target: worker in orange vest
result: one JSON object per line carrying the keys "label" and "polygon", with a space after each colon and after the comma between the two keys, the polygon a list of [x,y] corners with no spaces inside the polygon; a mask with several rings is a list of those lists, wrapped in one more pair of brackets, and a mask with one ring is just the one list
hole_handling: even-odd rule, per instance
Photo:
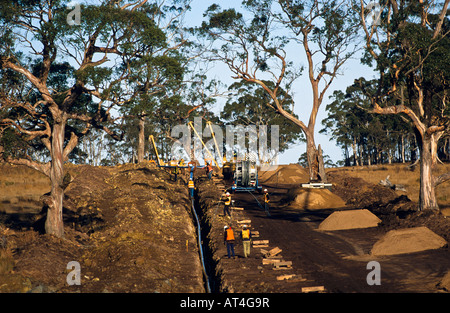
{"label": "worker in orange vest", "polygon": [[233,258],[235,258],[234,245],[235,240],[233,228],[232,230],[231,226],[225,226],[224,229],[224,244],[226,244],[228,258],[230,258],[232,253]]}
{"label": "worker in orange vest", "polygon": [[209,162],[207,162],[206,169],[206,173],[209,180],[211,180],[213,171],[213,168]]}

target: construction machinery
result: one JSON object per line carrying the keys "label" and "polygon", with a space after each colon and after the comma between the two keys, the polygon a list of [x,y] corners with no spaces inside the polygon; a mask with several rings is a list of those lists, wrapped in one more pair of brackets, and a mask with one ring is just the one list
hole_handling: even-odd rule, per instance
{"label": "construction machinery", "polygon": [[[227,163],[225,156],[223,156],[222,166],[222,170],[225,180],[229,180],[233,179],[231,190],[232,192],[247,191],[251,192],[254,191],[262,192],[262,187],[259,183],[258,178],[258,172],[255,155],[248,153],[243,160],[238,160],[236,151],[235,150],[232,161]],[[157,158],[157,162],[159,167],[171,168],[175,167],[184,168],[192,168],[189,165],[185,166],[181,164],[170,164],[172,163],[165,164],[160,158],[153,135],[148,138],[151,142]],[[188,123],[202,144],[203,147],[210,157],[205,159],[205,161],[210,164],[214,163],[219,169],[220,167],[210,150],[206,146],[201,137],[197,132],[192,122]],[[220,150],[217,142],[210,122],[208,122],[215,144],[215,145],[220,157]],[[204,166],[195,165],[196,168],[203,168]],[[193,172],[191,169],[191,179]]]}
{"label": "construction machinery", "polygon": [[[198,133],[194,126],[192,122],[188,122],[189,126],[191,127],[195,134],[198,138],[202,144],[204,148],[209,155],[210,156],[210,160],[212,160],[219,169],[219,165],[210,151],[206,146],[201,137]],[[217,147],[217,143],[216,141],[216,145]],[[214,135],[213,131],[212,134]],[[212,127],[211,130],[212,132]],[[214,139],[215,141],[215,136]]]}
{"label": "construction machinery", "polygon": [[159,156],[158,152],[154,138],[154,136],[152,135],[149,136],[149,141],[153,142],[152,143],[153,148],[156,156],[157,158],[158,164],[156,165],[161,166],[162,166],[161,160]]}
{"label": "construction machinery", "polygon": [[236,160],[234,175],[234,181],[232,187],[232,192],[247,191],[256,191],[261,192],[263,187],[259,184],[258,177],[258,172],[256,163],[255,159],[249,156],[245,156],[247,157],[243,160]]}
{"label": "construction machinery", "polygon": [[233,178],[233,174],[235,167],[235,163],[229,162],[227,161],[225,157],[223,159],[222,165],[223,163],[222,171],[222,175],[223,173],[224,180],[228,181],[232,179]]}
{"label": "construction machinery", "polygon": [[331,189],[332,185],[332,184],[327,183],[315,182],[311,182],[309,183],[305,183],[301,185],[304,188],[321,189],[325,188],[327,189]]}

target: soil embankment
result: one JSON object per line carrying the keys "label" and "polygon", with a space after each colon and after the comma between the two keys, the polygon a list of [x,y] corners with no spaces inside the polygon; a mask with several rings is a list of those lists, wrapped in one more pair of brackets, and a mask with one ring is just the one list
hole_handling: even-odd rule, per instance
{"label": "soil embankment", "polygon": [[[237,193],[232,196],[239,210],[232,210],[231,218],[223,215],[222,204],[217,204],[224,187],[222,181],[207,181],[198,185],[198,196],[203,212],[203,219],[209,226],[209,243],[219,284],[219,292],[306,292],[312,290],[320,290],[324,292],[445,292],[450,290],[446,284],[450,267],[449,245],[450,221],[440,214],[429,212],[417,212],[417,203],[412,201],[403,193],[336,171],[330,173],[329,180],[333,185],[332,192],[333,198],[342,201],[338,207],[327,201],[315,201],[327,195],[329,191],[315,190],[298,202],[296,198],[303,193],[299,185],[304,182],[304,171],[295,164],[271,169],[271,173],[261,173],[262,182],[271,195],[271,205],[268,216],[260,206],[262,195],[245,193]],[[253,241],[260,241],[252,246],[250,258],[244,258],[241,241],[237,239],[235,247],[236,259],[229,259],[223,241],[223,227],[232,225],[236,234],[240,232],[242,223],[250,224],[250,229],[260,235]],[[407,239],[405,243],[387,244],[397,252],[393,253],[371,253],[378,242],[389,242],[389,231],[406,229],[426,226],[435,236],[428,232],[425,237],[422,231],[418,236],[425,241],[440,236],[439,245],[430,246],[425,242],[411,243],[411,236],[397,236],[392,240]],[[379,262],[382,273],[381,285],[369,285],[367,281],[369,261]],[[331,228],[321,230],[320,225],[330,217]],[[416,246],[414,251],[401,251],[407,245]],[[273,249],[282,251],[273,257],[267,252]],[[279,178],[284,176],[289,183]]]}
{"label": "soil embankment", "polygon": [[[169,173],[146,164],[128,165],[115,167],[95,167],[84,165],[67,165],[66,170],[72,177],[65,191],[64,207],[65,239],[59,239],[40,233],[46,212],[30,214],[27,220],[19,219],[9,211],[0,214],[0,237],[4,243],[3,253],[0,257],[0,292],[196,292],[205,292],[196,234],[191,213],[191,205],[186,186],[181,182],[172,182]],[[69,272],[66,264],[74,260],[80,264],[81,285],[68,285],[66,279]],[[15,184],[11,179],[8,187],[13,188]],[[22,187],[17,183],[16,188]]]}
{"label": "soil embankment", "polygon": [[[213,278],[214,284],[213,292],[248,293],[278,293],[299,292],[298,283],[308,286],[314,283],[302,276],[301,269],[297,267],[284,270],[272,270],[272,264],[263,265],[264,256],[261,252],[261,248],[252,247],[249,258],[244,258],[242,242],[240,233],[244,224],[248,226],[253,234],[253,243],[267,239],[270,228],[260,227],[260,220],[249,219],[248,205],[238,194],[234,195],[236,207],[245,206],[246,210],[231,210],[231,217],[225,216],[223,212],[223,203],[218,202],[223,191],[212,181],[205,180],[197,182],[199,205],[202,211],[202,219],[205,227],[209,229],[207,245],[209,249],[210,257],[209,261],[211,270],[209,274]],[[228,258],[223,234],[225,225],[233,228],[236,240],[234,248],[235,257]],[[284,254],[282,250],[277,256],[281,260]],[[251,198],[253,203],[254,199],[251,195],[247,194]],[[289,276],[289,282],[284,281]],[[260,213],[260,207],[257,212]]]}
{"label": "soil embankment", "polygon": [[[224,216],[220,195],[230,184],[219,179],[207,180],[203,171],[196,171],[196,205],[202,229],[205,260],[212,292],[296,293],[317,290],[324,292],[450,292],[448,275],[450,267],[450,220],[439,214],[417,211],[417,204],[405,194],[350,175],[351,171],[329,171],[329,181],[334,185],[331,190],[306,190],[298,186],[307,181],[306,170],[297,165],[290,164],[261,172],[261,181],[271,195],[269,215],[262,207],[263,195],[238,192],[232,196],[236,209],[231,211],[231,217]],[[46,210],[41,212],[37,200],[49,185],[40,176],[35,190],[24,191],[27,173],[11,168],[10,176],[2,175],[0,185],[3,197],[0,219],[0,292],[205,292],[204,281],[191,205],[185,182],[173,182],[169,172],[147,164],[100,167],[67,165],[66,170],[70,175],[66,180],[64,206],[65,238],[61,239],[41,234]],[[419,247],[410,234],[390,232],[418,227],[420,239],[435,238],[428,230],[440,237],[439,244],[431,247],[421,241],[419,251],[399,251],[408,245]],[[228,258],[223,239],[224,225],[233,226],[235,233],[235,258]],[[368,261],[379,261],[382,273],[381,285],[367,285]],[[248,225],[253,233],[250,257],[244,259],[242,243],[239,237],[243,224]],[[67,263],[77,261],[81,268],[81,285],[69,286],[66,280],[68,274]],[[330,223],[332,228],[320,229],[321,223]],[[27,200],[33,205],[24,209],[19,209]],[[407,244],[398,243],[398,238],[408,240]],[[377,249],[387,242],[380,255]],[[427,227],[427,237],[423,232],[421,227]]]}

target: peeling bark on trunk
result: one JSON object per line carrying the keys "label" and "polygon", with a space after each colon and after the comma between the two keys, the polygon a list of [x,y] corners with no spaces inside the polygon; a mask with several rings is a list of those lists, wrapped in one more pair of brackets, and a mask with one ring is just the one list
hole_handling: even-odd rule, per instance
{"label": "peeling bark on trunk", "polygon": [[309,136],[306,136],[307,140],[307,159],[309,167],[310,182],[321,182],[326,183],[327,181],[325,172],[323,159],[322,150],[320,146],[316,150],[314,139]]}
{"label": "peeling bark on trunk", "polygon": [[144,161],[145,149],[145,116],[140,116],[139,119],[139,130],[137,156],[137,162],[139,163]]}
{"label": "peeling bark on trunk", "polygon": [[432,169],[435,162],[437,150],[436,152],[437,143],[436,145],[434,136],[423,135],[420,139],[421,141],[420,145],[421,149],[420,164],[420,183],[419,206],[419,210],[439,210],[435,193],[435,187],[433,181]]}
{"label": "peeling bark on trunk", "polygon": [[351,145],[353,153],[354,166],[359,166],[358,157],[357,149],[356,138],[353,138],[353,141]]}
{"label": "peeling bark on trunk", "polygon": [[310,182],[315,182],[319,181],[319,177],[318,172],[319,168],[318,157],[318,153],[314,145],[308,144],[307,151],[307,159],[309,167],[309,174]]}
{"label": "peeling bark on trunk", "polygon": [[63,211],[63,203],[64,191],[62,185],[63,185],[64,171],[64,162],[63,149],[65,129],[65,122],[54,123],[52,134],[51,168],[50,171],[51,189],[50,198],[47,202],[48,207],[47,218],[45,224],[45,230],[47,234],[50,234],[60,238],[64,236],[64,230],[62,213]]}
{"label": "peeling bark on trunk", "polygon": [[325,171],[323,156],[323,152],[321,147],[319,143],[318,148],[318,155],[319,169],[319,173],[320,179],[322,183],[327,183],[327,177]]}

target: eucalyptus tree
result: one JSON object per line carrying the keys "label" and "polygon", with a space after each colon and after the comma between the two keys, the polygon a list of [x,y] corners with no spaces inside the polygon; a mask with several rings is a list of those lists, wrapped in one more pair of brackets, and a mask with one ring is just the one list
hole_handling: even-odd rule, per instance
{"label": "eucalyptus tree", "polygon": [[[321,150],[315,143],[315,127],[318,112],[327,91],[345,62],[351,57],[356,50],[354,41],[356,33],[355,11],[344,1],[325,1],[247,0],[242,2],[246,12],[240,13],[233,9],[222,10],[217,4],[211,5],[205,13],[207,21],[203,22],[202,31],[216,43],[211,49],[213,59],[226,63],[236,79],[243,80],[260,85],[272,99],[274,109],[291,122],[299,126],[306,138],[308,161],[311,181],[326,181]],[[311,110],[307,124],[283,108],[279,99],[281,89],[291,92],[302,69],[294,64],[305,61],[313,98],[302,103],[302,112],[309,103]],[[270,80],[273,84],[269,86],[266,82]]]}
{"label": "eucalyptus tree", "polygon": [[[260,130],[257,132],[258,140],[261,144],[261,135],[267,138],[272,138],[272,130],[271,125],[279,125],[278,133],[279,137],[278,149],[277,153],[282,153],[288,149],[290,145],[298,143],[300,140],[304,140],[298,126],[285,118],[274,109],[273,100],[269,95],[261,86],[242,80],[231,85],[228,89],[233,96],[228,99],[220,115],[221,119],[224,120],[225,124],[234,126],[241,125],[247,126],[254,125]],[[283,108],[292,115],[297,118],[296,114],[291,111],[292,107],[294,103],[292,97],[283,90],[279,92],[278,98]],[[260,164],[272,161],[270,160],[276,156],[262,153],[259,156]],[[272,88],[273,84],[270,80],[263,83]]]}
{"label": "eucalyptus tree", "polygon": [[[2,1],[0,8],[0,20],[3,25],[0,35],[0,69],[16,72],[24,81],[20,91],[1,90],[2,128],[9,127],[22,134],[29,140],[39,140],[48,151],[49,162],[44,163],[25,157],[7,161],[32,167],[51,178],[51,193],[45,200],[48,207],[45,229],[47,233],[60,237],[64,235],[63,219],[62,215],[64,192],[63,186],[64,164],[82,136],[86,135],[92,128],[101,129],[115,138],[120,139],[106,124],[112,122],[112,110],[129,101],[128,94],[123,92],[130,74],[127,68],[119,65],[125,56],[136,55],[135,47],[137,42],[148,47],[158,47],[165,44],[165,35],[146,10],[146,1],[103,1],[99,4],[91,4],[67,7],[68,1],[57,0],[53,1]],[[68,69],[61,85],[51,81],[55,67],[68,61]],[[75,15],[75,20],[70,19]]]}
{"label": "eucalyptus tree", "polygon": [[[348,87],[344,92],[340,90],[336,90],[330,98],[332,100],[326,107],[327,117],[322,120],[322,125],[325,127],[319,132],[330,135],[344,151],[346,158],[350,157],[347,152],[350,147],[353,154],[353,165],[357,166],[367,164],[393,162],[396,148],[399,145],[399,158],[403,163],[405,160],[405,139],[413,137],[413,133],[409,123],[399,116],[388,116],[378,115],[371,113],[371,103],[370,98],[364,93],[370,90],[375,91],[377,87],[377,80],[370,81],[365,81],[364,88],[361,87],[359,82]],[[351,165],[348,161],[346,165]]]}
{"label": "eucalyptus tree", "polygon": [[[422,211],[428,209],[434,210],[439,209],[435,193],[435,187],[450,178],[450,173],[443,174],[439,177],[433,177],[432,170],[437,161],[437,148],[439,139],[450,131],[449,89],[450,73],[449,69],[450,59],[450,24],[448,13],[449,0],[441,1],[422,0],[418,1],[401,1],[393,0],[376,2],[377,6],[372,6],[371,11],[361,0],[354,4],[359,6],[360,14],[360,19],[365,40],[366,55],[363,61],[370,65],[374,65],[379,74],[378,81],[378,87],[375,92],[366,91],[371,100],[372,112],[379,114],[397,114],[402,116],[413,125],[420,151],[420,184],[419,207]],[[364,80],[360,80],[361,86],[364,86]],[[375,8],[377,14],[371,14]]]}
{"label": "eucalyptus tree", "polygon": [[[130,94],[128,103],[121,108],[122,115],[128,118],[137,118],[139,128],[137,144],[137,162],[143,161],[145,150],[145,124],[154,125],[163,119],[167,121],[172,119],[173,109],[166,106],[182,107],[180,90],[184,84],[184,79],[191,62],[195,59],[194,43],[189,37],[188,30],[184,23],[185,15],[190,9],[190,0],[158,0],[144,4],[141,9],[146,11],[147,15],[155,22],[157,28],[153,29],[154,34],[148,33],[144,35],[151,37],[158,36],[157,32],[163,32],[164,38],[155,45],[150,45],[144,40],[138,40],[130,45],[133,52],[123,56],[121,65],[129,71],[128,83],[123,92]],[[151,127],[150,132],[159,132],[156,127]]]}

